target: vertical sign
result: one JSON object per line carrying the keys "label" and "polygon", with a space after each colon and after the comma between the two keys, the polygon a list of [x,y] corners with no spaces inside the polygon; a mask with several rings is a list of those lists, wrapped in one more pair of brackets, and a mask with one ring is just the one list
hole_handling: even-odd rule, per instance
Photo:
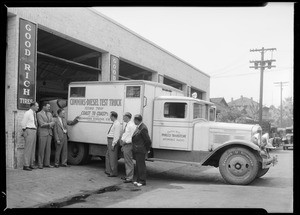
{"label": "vertical sign", "polygon": [[18,109],[22,110],[29,109],[29,104],[35,100],[36,76],[36,24],[33,23],[26,20],[20,19],[19,42],[19,57],[18,80],[18,98],[17,105]]}
{"label": "vertical sign", "polygon": [[111,73],[111,77],[110,80],[113,81],[114,81],[118,80],[119,72],[119,59],[116,57],[112,55],[110,57],[110,61],[111,71],[110,69]]}

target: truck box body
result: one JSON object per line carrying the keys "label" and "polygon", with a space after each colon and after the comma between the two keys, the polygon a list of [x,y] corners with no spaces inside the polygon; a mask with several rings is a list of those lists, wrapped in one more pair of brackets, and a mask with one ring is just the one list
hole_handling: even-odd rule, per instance
{"label": "truck box body", "polygon": [[142,114],[144,119],[143,120],[148,127],[150,136],[152,137],[153,101],[155,97],[163,95],[176,96],[183,96],[183,92],[177,89],[162,84],[146,81],[128,81],[100,82],[97,81],[93,82],[74,82],[69,84],[68,115],[68,119],[73,119],[80,114],[80,122],[75,126],[68,128],[70,139],[70,141],[77,142],[97,144],[107,144],[107,133],[112,123],[110,119],[110,112],[114,111],[118,113],[118,120],[123,124],[123,114],[126,112],[130,112],[133,116],[136,114]]}

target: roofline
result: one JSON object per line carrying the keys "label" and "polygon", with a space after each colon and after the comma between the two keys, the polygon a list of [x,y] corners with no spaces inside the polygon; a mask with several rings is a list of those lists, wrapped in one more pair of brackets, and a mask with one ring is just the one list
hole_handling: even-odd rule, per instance
{"label": "roofline", "polygon": [[110,18],[98,11],[92,7],[90,7],[86,8],[90,10],[93,12],[109,21],[125,30],[141,39],[150,44],[154,46],[164,52],[175,58],[180,61],[189,66],[197,71],[210,78],[210,75],[207,74],[195,67],[189,63],[188,63],[182,59],[178,57],[170,52],[166,50],[149,40],[145,38],[133,31],[114,20]]}
{"label": "roofline", "polygon": [[192,98],[194,97],[178,96],[159,96],[154,99],[156,100],[170,99],[175,100],[188,100],[200,102],[205,103],[211,105],[215,105],[214,103],[204,100],[198,99]]}
{"label": "roofline", "polygon": [[141,80],[121,80],[117,81],[84,81],[70,82],[69,85],[77,84],[81,85],[92,84],[126,84],[126,83],[133,84],[146,84],[156,86],[158,86],[169,89],[169,90],[176,91],[180,93],[182,93],[184,92],[180,90],[171,86],[161,83],[151,81]]}

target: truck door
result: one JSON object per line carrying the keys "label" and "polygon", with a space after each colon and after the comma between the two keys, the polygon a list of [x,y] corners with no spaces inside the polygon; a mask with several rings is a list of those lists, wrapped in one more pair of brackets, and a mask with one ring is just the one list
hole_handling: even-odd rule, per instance
{"label": "truck door", "polygon": [[[143,85],[125,85],[125,94],[124,99],[125,97],[124,105],[124,109],[123,113],[128,112],[130,112],[132,115],[133,116],[137,114],[142,114],[143,112],[142,113],[143,95]],[[133,121],[133,118],[132,119]]]}
{"label": "truck door", "polygon": [[192,136],[192,126],[189,122],[188,109],[188,102],[170,101],[159,101],[159,100],[155,102],[154,116],[153,129],[153,148],[167,149],[180,150],[185,150],[190,151],[192,147],[192,141],[190,141]]}

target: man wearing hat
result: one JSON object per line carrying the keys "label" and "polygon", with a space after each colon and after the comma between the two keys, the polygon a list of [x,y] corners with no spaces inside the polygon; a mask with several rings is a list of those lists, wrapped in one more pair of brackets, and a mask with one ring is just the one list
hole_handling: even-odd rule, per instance
{"label": "man wearing hat", "polygon": [[126,112],[123,117],[123,120],[126,124],[123,130],[123,134],[121,138],[120,144],[122,147],[121,149],[123,153],[124,157],[125,167],[126,173],[126,177],[122,177],[122,178],[124,181],[124,183],[129,183],[133,181],[134,169],[134,165],[132,157],[132,136],[136,128],[136,126],[133,121],[131,121],[132,116],[131,113],[127,112]]}

